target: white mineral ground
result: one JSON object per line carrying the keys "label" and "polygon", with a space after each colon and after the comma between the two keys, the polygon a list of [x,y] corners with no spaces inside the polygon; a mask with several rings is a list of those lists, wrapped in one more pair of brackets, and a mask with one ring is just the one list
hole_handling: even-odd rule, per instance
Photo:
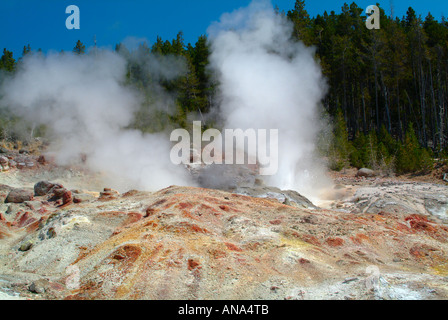
{"label": "white mineral ground", "polygon": [[[56,182],[88,200],[59,209],[38,197],[31,204],[36,210],[40,207],[47,208],[47,216],[39,228],[31,231],[21,228],[0,229],[7,235],[0,240],[0,299],[57,299],[72,298],[117,299],[448,299],[448,294],[448,215],[448,186],[441,179],[428,182],[396,177],[355,178],[356,170],[329,174],[335,184],[321,201],[313,201],[318,208],[307,205],[297,194],[266,187],[236,189],[233,193],[223,191],[185,187],[171,187],[158,192],[135,192],[100,201],[98,197],[104,186],[101,177],[75,168],[52,167],[49,171],[44,168],[33,170],[11,170],[0,173],[0,184],[18,188],[33,188],[34,184],[43,180]],[[412,214],[418,214],[428,219],[427,229],[408,232],[397,229],[398,221],[406,228],[411,227],[405,218]],[[7,221],[14,221],[14,213],[24,208],[22,204],[1,203],[0,210]],[[80,269],[80,288],[69,288],[67,268],[74,265]],[[27,240],[34,242],[30,250],[18,250]],[[313,236],[320,244],[310,244],[302,235]],[[330,239],[343,239],[343,245],[331,245]],[[239,196],[235,193],[254,195],[260,199]],[[129,221],[130,213],[136,213],[137,219]],[[55,230],[56,236],[50,236],[50,229]],[[432,235],[431,228],[439,230]]]}

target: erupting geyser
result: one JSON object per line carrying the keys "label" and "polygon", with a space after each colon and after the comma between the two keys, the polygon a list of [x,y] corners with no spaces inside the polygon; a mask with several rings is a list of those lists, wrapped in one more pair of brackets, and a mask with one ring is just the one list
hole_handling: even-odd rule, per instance
{"label": "erupting geyser", "polygon": [[278,157],[279,165],[278,173],[268,178],[266,183],[284,189],[293,189],[313,198],[317,197],[322,187],[328,186],[329,180],[325,177],[323,164],[318,161],[315,152],[316,137],[322,126],[318,113],[318,108],[326,90],[320,67],[314,57],[314,49],[305,47],[302,43],[291,40],[292,26],[282,15],[276,14],[269,1],[254,1],[250,6],[222,16],[220,21],[212,25],[209,29],[212,47],[211,66],[219,77],[220,102],[220,115],[225,120],[224,128],[259,129],[279,129]]}
{"label": "erupting geyser", "polygon": [[[58,164],[66,164],[81,154],[86,154],[86,163],[91,170],[104,172],[110,186],[123,191],[132,188],[154,190],[173,185],[195,185],[185,168],[173,164],[170,160],[171,143],[168,134],[143,134],[136,130],[127,129],[142,99],[138,93],[123,84],[126,78],[126,60],[117,53],[106,50],[99,50],[94,54],[83,55],[65,54],[31,55],[24,58],[20,68],[12,78],[5,82],[1,90],[2,101],[20,115],[38,124],[45,124],[51,129],[55,138],[52,149],[57,151]],[[273,149],[278,150],[278,170],[276,174],[264,178],[267,184],[284,189],[293,189],[315,199],[322,187],[329,183],[324,174],[324,167],[317,159],[315,153],[316,136],[322,126],[318,114],[319,104],[325,93],[325,86],[319,65],[315,60],[313,49],[305,47],[302,43],[291,40],[292,26],[285,17],[275,13],[269,1],[255,1],[250,6],[222,16],[220,21],[213,24],[209,29],[211,49],[210,64],[219,84],[217,96],[222,129],[278,130],[278,144]],[[147,65],[158,73],[176,76],[183,64],[159,63],[155,60]],[[160,95],[171,101],[156,101],[157,108],[172,109],[173,99],[168,93]],[[249,157],[257,157],[260,146],[246,150]],[[213,176],[213,169],[207,173]]]}

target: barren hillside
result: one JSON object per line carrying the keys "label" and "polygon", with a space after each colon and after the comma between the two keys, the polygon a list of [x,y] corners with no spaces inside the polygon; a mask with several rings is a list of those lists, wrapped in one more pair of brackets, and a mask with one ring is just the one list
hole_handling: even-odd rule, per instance
{"label": "barren hillside", "polygon": [[336,183],[331,199],[316,205],[296,193],[263,186],[239,189],[230,192],[210,189],[174,186],[155,192],[130,191],[122,194],[106,187],[103,191],[82,189],[96,178],[76,169],[58,168],[29,156],[34,165],[27,168],[10,168],[0,174],[0,209],[0,298],[8,299],[322,299],[448,299],[448,245],[447,206],[448,189],[445,185],[392,178],[355,178],[353,172],[333,177]]}

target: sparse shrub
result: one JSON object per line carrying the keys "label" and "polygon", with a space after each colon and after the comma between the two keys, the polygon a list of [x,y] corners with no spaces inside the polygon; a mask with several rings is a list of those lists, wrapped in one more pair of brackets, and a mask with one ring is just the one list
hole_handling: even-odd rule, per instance
{"label": "sparse shrub", "polygon": [[366,137],[363,132],[358,132],[353,142],[353,151],[350,156],[350,164],[355,167],[359,169],[367,166],[368,161],[367,146],[367,142]]}
{"label": "sparse shrub", "polygon": [[348,139],[347,127],[342,111],[338,110],[335,118],[334,125],[333,136],[328,150],[329,166],[331,170],[339,171],[346,167],[350,164],[350,156],[353,150],[353,146]]}
{"label": "sparse shrub", "polygon": [[426,149],[422,148],[419,143],[418,139],[415,133],[412,123],[411,123],[406,131],[405,140],[403,144],[400,148],[398,154],[396,166],[397,173],[401,174],[420,171],[426,171],[431,169],[433,165],[433,161],[430,152]]}

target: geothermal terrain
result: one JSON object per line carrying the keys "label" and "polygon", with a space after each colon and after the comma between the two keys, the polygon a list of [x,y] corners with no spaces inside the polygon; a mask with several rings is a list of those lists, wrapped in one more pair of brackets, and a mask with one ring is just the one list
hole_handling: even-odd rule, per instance
{"label": "geothermal terrain", "polygon": [[[409,177],[390,177],[357,175],[357,170],[329,174],[333,182],[323,200],[312,202],[296,192],[266,186],[248,169],[233,170],[235,182],[219,189],[173,186],[154,192],[135,190],[120,193],[102,184],[101,175],[86,172],[80,167],[57,167],[48,155],[41,155],[39,151],[3,149],[0,158],[2,169],[0,178],[0,299],[274,299],[278,300],[321,299],[448,299],[448,189],[445,182],[437,177],[417,180]],[[198,180],[206,174],[197,168],[191,172]]]}

